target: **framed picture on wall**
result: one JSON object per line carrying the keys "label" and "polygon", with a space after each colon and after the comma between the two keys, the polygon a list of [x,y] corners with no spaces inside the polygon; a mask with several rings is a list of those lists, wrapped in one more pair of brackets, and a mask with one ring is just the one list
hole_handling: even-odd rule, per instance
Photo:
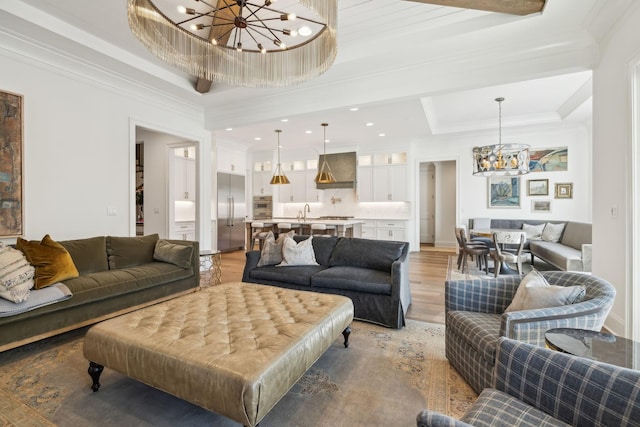
{"label": "framed picture on wall", "polygon": [[488,208],[516,208],[520,207],[520,177],[508,176],[490,176],[488,179]]}
{"label": "framed picture on wall", "polygon": [[12,93],[0,91],[0,131],[0,237],[15,237],[23,235],[23,111],[23,96]]}
{"label": "framed picture on wall", "polygon": [[547,196],[549,193],[549,179],[532,179],[528,181],[528,196]]}
{"label": "framed picture on wall", "polygon": [[551,212],[551,200],[532,200],[531,208],[532,212]]}
{"label": "framed picture on wall", "polygon": [[558,199],[571,199],[572,197],[572,188],[573,184],[571,183],[556,183],[555,186],[555,198]]}

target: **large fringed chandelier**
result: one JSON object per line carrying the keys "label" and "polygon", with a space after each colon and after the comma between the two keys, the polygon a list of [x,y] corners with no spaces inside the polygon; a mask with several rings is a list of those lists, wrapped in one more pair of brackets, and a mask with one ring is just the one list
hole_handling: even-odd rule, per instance
{"label": "large fringed chandelier", "polygon": [[333,64],[336,54],[337,0],[227,0],[128,0],[128,19],[131,30],[149,50],[161,59],[193,75],[207,80],[247,87],[281,87],[304,82],[320,75]]}
{"label": "large fringed chandelier", "polygon": [[496,145],[473,147],[474,167],[473,174],[477,176],[506,175],[520,175],[529,173],[529,146],[521,144],[502,144],[502,115],[501,104],[505,99],[501,97],[495,99],[499,107],[499,122],[498,126],[499,136],[499,143]]}

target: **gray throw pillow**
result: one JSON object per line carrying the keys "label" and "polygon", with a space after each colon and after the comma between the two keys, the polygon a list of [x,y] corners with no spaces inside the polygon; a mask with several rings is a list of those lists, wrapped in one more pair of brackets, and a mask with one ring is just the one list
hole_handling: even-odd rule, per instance
{"label": "gray throw pillow", "polygon": [[557,224],[547,223],[545,226],[541,236],[542,241],[555,242],[559,242],[563,232],[565,225],[564,223]]}
{"label": "gray throw pillow", "polygon": [[550,285],[542,275],[538,271],[533,270],[523,278],[510,305],[505,309],[505,313],[509,312],[561,306],[581,302],[584,298],[586,291],[585,286],[560,286]]}
{"label": "gray throw pillow", "polygon": [[523,223],[522,230],[525,231],[527,240],[540,240],[544,229],[545,228],[545,224],[534,225],[530,224]]}
{"label": "gray throw pillow", "polygon": [[193,254],[193,246],[174,243],[162,239],[157,241],[153,256],[154,260],[164,262],[170,263],[185,269],[190,268]]}
{"label": "gray throw pillow", "polygon": [[258,262],[257,267],[280,264],[283,260],[282,252],[283,242],[286,237],[292,237],[296,232],[292,230],[287,233],[281,233],[276,241],[273,232],[269,231],[264,242],[260,258]]}

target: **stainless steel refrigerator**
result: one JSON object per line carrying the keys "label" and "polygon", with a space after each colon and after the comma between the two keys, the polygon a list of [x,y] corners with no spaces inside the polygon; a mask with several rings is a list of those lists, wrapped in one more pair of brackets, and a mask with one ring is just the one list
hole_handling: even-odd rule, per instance
{"label": "stainless steel refrigerator", "polygon": [[244,222],[246,213],[245,190],[245,177],[237,175],[222,173],[217,173],[217,200],[218,204],[217,213],[217,235],[218,243],[217,247],[219,251],[230,251],[244,248],[245,242],[245,226]]}

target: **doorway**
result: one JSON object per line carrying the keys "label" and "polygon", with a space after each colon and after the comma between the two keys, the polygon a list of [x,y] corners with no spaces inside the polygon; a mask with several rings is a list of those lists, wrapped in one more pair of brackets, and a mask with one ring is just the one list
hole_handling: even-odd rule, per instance
{"label": "doorway", "polygon": [[437,248],[456,248],[454,229],[458,220],[457,187],[457,161],[448,159],[431,161],[423,161],[419,163],[419,168],[418,203],[419,209],[418,216],[419,240],[421,244],[425,243]]}
{"label": "doorway", "polygon": [[[174,166],[170,160],[169,154],[174,155],[173,149],[183,147],[190,147],[192,179],[190,183],[192,190],[189,196],[193,198],[189,212],[191,212],[189,228],[188,240],[198,240],[199,223],[197,203],[201,202],[196,200],[198,171],[196,159],[197,142],[186,138],[136,125],[135,130],[135,183],[133,189],[135,193],[135,200],[132,215],[135,219],[136,234],[148,235],[157,233],[161,238],[172,238],[176,236],[175,217],[175,200],[171,192],[174,185]],[[138,203],[142,204],[142,217],[138,218]],[[139,174],[138,157],[142,160],[142,167]],[[142,191],[138,192],[139,185]],[[140,176],[142,181],[138,182]]]}

